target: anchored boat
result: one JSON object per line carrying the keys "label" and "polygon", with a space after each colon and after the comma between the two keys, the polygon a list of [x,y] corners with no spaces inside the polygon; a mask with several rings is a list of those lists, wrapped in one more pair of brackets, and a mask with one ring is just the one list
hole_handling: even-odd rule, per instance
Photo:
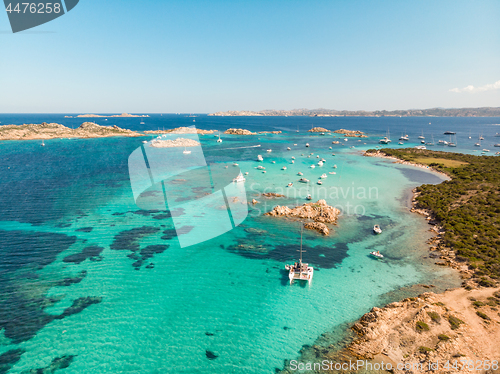
{"label": "anchored boat", "polygon": [[304,252],[302,248],[302,241],[303,225],[301,231],[301,240],[300,251],[299,249],[300,255],[299,262],[296,262],[292,265],[285,265],[285,269],[289,271],[289,276],[290,284],[292,284],[294,280],[306,280],[309,282],[312,280],[314,272],[314,268],[309,266],[307,263],[302,263],[302,253]]}

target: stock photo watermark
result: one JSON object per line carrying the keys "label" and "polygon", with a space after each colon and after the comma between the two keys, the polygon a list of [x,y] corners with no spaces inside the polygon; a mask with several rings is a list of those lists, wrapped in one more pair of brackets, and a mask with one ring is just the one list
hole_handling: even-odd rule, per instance
{"label": "stock photo watermark", "polygon": [[79,0],[39,0],[30,2],[24,1],[20,1],[4,0],[5,9],[7,13],[13,34],[15,33],[33,28],[54,20],[72,10],[79,2]]}

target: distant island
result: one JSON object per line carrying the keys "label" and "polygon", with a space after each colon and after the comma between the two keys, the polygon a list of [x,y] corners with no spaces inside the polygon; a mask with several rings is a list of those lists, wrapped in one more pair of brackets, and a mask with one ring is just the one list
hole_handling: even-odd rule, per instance
{"label": "distant island", "polygon": [[[140,118],[145,117],[149,117],[149,115],[134,115],[126,113],[121,113],[123,114],[115,115],[106,115],[88,114],[84,114],[78,115],[74,118],[135,118],[140,117]],[[65,116],[65,118],[73,118],[72,116]]]}
{"label": "distant island", "polygon": [[454,108],[448,109],[442,108],[420,109],[399,110],[391,111],[382,110],[372,111],[342,111],[326,109],[304,109],[282,110],[244,111],[237,111],[217,112],[208,115],[211,116],[299,116],[322,117],[360,116],[367,117],[417,117],[421,116],[430,117],[496,117],[500,116],[500,107],[484,107],[480,108]]}
{"label": "distant island", "polygon": [[0,140],[28,140],[41,139],[39,140],[58,138],[93,138],[119,136],[130,137],[139,137],[144,135],[127,129],[123,129],[117,126],[104,126],[98,125],[92,122],[85,122],[75,129],[69,128],[63,125],[55,123],[45,123],[39,124],[9,125],[4,125],[0,126]]}

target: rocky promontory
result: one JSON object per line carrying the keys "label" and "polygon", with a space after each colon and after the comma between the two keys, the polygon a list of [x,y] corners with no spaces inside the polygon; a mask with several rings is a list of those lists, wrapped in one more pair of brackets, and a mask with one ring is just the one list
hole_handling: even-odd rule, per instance
{"label": "rocky promontory", "polygon": [[28,140],[41,139],[41,140],[57,138],[87,138],[110,137],[114,136],[137,137],[144,135],[127,129],[123,129],[117,126],[104,126],[98,125],[92,122],[85,122],[76,129],[72,129],[60,124],[54,123],[45,123],[39,124],[11,125],[4,125],[0,126],[0,140]]}
{"label": "rocky promontory", "polygon": [[319,200],[316,202],[303,204],[294,208],[290,208],[286,206],[277,206],[270,212],[264,214],[264,215],[278,217],[288,217],[312,220],[313,222],[306,223],[304,227],[308,229],[316,230],[325,235],[329,235],[329,230],[326,224],[335,224],[340,214],[338,209],[328,205],[325,200]]}
{"label": "rocky promontory", "polygon": [[321,127],[315,127],[307,131],[309,132],[313,132],[324,133],[329,132],[329,130]]}
{"label": "rocky promontory", "polygon": [[258,134],[245,129],[238,129],[230,128],[224,132],[224,134],[239,135],[254,135]]}
{"label": "rocky promontory", "polygon": [[366,138],[367,136],[361,131],[348,130],[344,129],[341,129],[333,131],[333,133],[340,134],[341,134],[345,137],[355,137]]}

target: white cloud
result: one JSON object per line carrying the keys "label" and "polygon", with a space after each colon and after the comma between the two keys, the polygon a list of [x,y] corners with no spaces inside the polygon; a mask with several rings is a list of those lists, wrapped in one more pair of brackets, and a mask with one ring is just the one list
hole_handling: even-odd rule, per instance
{"label": "white cloud", "polygon": [[500,89],[500,80],[492,84],[488,84],[483,86],[477,87],[472,86],[474,85],[469,85],[463,88],[455,88],[448,90],[451,92],[460,93],[465,92],[470,93],[474,93],[487,91]]}

